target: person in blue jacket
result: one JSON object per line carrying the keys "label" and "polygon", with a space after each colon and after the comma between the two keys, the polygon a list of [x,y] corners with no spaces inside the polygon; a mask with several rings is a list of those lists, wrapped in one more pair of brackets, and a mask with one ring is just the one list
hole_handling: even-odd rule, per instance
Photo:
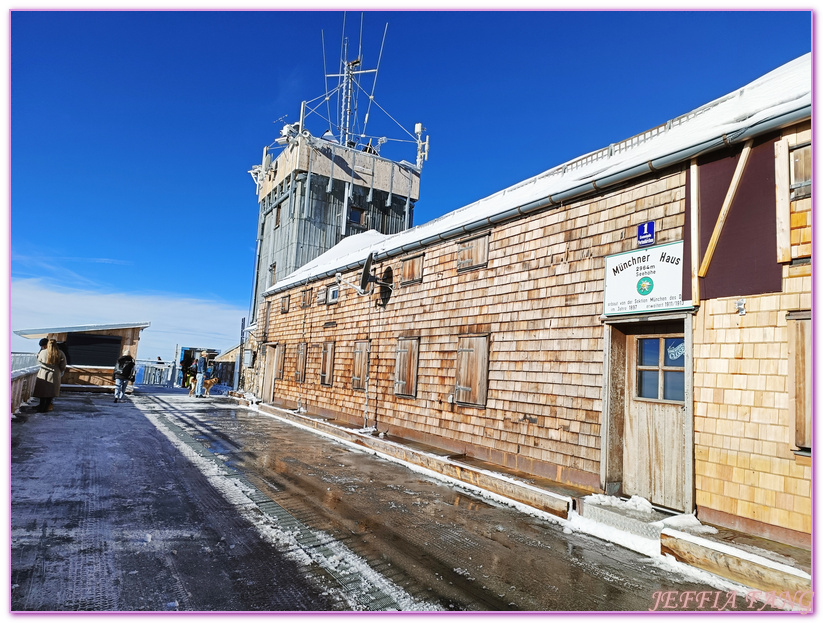
{"label": "person in blue jacket", "polygon": [[203,383],[207,367],[207,359],[205,351],[201,351],[197,360],[195,397],[199,398],[204,397]]}

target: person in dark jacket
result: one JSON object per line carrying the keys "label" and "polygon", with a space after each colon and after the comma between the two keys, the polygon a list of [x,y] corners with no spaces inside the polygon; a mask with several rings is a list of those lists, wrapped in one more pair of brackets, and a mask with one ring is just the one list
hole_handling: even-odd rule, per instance
{"label": "person in dark jacket", "polygon": [[115,381],[115,394],[114,403],[124,400],[126,390],[129,382],[135,381],[135,361],[127,351],[117,360],[113,374]]}

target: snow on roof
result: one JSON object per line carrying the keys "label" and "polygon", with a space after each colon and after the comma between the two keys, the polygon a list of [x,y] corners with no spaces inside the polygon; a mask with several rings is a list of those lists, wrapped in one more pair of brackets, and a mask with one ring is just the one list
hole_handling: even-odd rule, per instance
{"label": "snow on roof", "polygon": [[551,205],[560,206],[563,202],[690,159],[696,156],[776,129],[811,116],[811,57],[809,53],[784,65],[739,89],[653,129],[556,167],[426,223],[393,235],[383,235],[373,230],[343,239],[339,244],[270,287],[266,295],[361,266],[370,253],[381,259],[426,246]]}
{"label": "snow on roof", "polygon": [[34,339],[46,337],[50,334],[61,333],[80,333],[132,328],[137,328],[144,329],[150,326],[151,322],[133,322],[131,323],[105,324],[91,325],[84,325],[65,327],[59,327],[35,329],[27,329],[15,330],[14,333],[25,338]]}

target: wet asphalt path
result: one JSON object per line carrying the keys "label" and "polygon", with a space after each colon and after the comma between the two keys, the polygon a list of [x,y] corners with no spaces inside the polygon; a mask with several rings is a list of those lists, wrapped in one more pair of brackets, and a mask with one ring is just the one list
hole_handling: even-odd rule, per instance
{"label": "wet asphalt path", "polygon": [[53,415],[31,414],[12,424],[12,610],[159,610],[230,611],[291,610],[646,611],[655,605],[655,591],[717,591],[658,566],[647,557],[581,534],[565,534],[561,524],[523,513],[362,450],[218,398],[198,400],[181,393],[140,394],[125,404],[112,404],[111,397],[86,394],[60,397]]}

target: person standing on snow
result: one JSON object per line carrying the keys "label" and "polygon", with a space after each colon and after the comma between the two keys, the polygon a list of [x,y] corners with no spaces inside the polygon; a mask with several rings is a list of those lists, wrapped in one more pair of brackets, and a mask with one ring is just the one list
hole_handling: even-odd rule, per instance
{"label": "person standing on snow", "polygon": [[66,358],[54,339],[49,339],[45,348],[38,353],[37,360],[40,365],[40,369],[37,374],[35,385],[32,395],[39,398],[37,411],[42,413],[51,410],[53,398],[60,396],[61,378],[67,366]]}
{"label": "person standing on snow", "polygon": [[117,361],[114,369],[113,376],[115,380],[115,393],[114,403],[124,400],[126,390],[129,382],[135,381],[135,361],[126,350],[121,357]]}
{"label": "person standing on snow", "polygon": [[196,363],[196,378],[195,397],[204,397],[203,383],[207,367],[206,351],[201,351]]}

